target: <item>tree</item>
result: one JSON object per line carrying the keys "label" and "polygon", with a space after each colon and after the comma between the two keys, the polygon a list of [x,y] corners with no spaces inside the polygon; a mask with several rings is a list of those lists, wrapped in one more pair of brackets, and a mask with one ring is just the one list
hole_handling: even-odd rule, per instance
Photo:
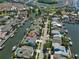
{"label": "tree", "polygon": [[47,16],[50,12],[52,14],[56,12],[56,10],[54,6],[53,7],[49,7],[44,10],[47,14]]}
{"label": "tree", "polygon": [[62,14],[61,10],[58,10],[57,9],[56,14],[61,15],[62,15]]}
{"label": "tree", "polygon": [[64,36],[60,39],[62,39],[62,45],[66,47],[67,49],[69,45],[69,41],[67,37],[65,36]]}

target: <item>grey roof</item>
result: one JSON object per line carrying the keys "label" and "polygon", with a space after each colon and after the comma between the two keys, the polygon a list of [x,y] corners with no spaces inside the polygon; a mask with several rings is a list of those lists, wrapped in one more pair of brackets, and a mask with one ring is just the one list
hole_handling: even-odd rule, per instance
{"label": "grey roof", "polygon": [[32,47],[28,46],[23,46],[19,48],[17,48],[17,50],[15,52],[18,57],[26,58],[30,58],[32,54],[34,51]]}
{"label": "grey roof", "polygon": [[58,43],[62,44],[62,41],[60,37],[53,37],[52,43]]}
{"label": "grey roof", "polygon": [[9,25],[5,25],[2,29],[2,31],[10,31],[11,28],[13,28]]}
{"label": "grey roof", "polygon": [[2,21],[6,21],[6,19],[2,18],[0,18],[0,23]]}
{"label": "grey roof", "polygon": [[1,28],[3,32],[4,31],[10,31],[11,27],[12,29],[11,25],[16,25],[17,24],[19,20],[17,18],[16,20],[12,19],[9,21],[11,22],[5,25]]}

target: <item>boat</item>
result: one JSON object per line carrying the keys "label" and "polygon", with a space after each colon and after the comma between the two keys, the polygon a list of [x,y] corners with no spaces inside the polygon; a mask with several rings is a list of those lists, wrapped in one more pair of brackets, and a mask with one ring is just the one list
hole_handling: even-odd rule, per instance
{"label": "boat", "polygon": [[0,45],[0,50],[2,50],[5,46],[6,45],[2,45],[1,47]]}
{"label": "boat", "polygon": [[68,30],[67,29],[63,30],[66,32],[64,33],[68,33]]}
{"label": "boat", "polygon": [[32,24],[33,24],[32,20],[31,23]]}
{"label": "boat", "polygon": [[79,55],[75,54],[76,57],[79,57],[77,56]]}
{"label": "boat", "polygon": [[13,46],[12,51],[15,51],[17,47],[18,46]]}
{"label": "boat", "polygon": [[78,58],[78,54],[75,54],[74,57],[76,59]]}
{"label": "boat", "polygon": [[10,36],[13,37],[15,35],[13,34]]}
{"label": "boat", "polygon": [[66,33],[68,33],[68,30],[65,30]]}
{"label": "boat", "polygon": [[71,47],[73,43],[70,41],[69,43]]}
{"label": "boat", "polygon": [[20,25],[17,26],[20,27]]}
{"label": "boat", "polygon": [[70,36],[69,38],[68,38],[70,42],[71,40]]}
{"label": "boat", "polygon": [[27,31],[30,29],[26,28],[26,32]]}

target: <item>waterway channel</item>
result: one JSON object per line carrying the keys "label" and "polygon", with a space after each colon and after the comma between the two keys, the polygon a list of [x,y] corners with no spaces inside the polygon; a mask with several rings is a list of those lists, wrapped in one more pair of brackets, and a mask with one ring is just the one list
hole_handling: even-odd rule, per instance
{"label": "waterway channel", "polygon": [[[76,54],[78,54],[79,57],[79,29],[79,24],[65,24],[65,25],[69,32],[69,36],[71,37],[73,44],[71,48],[73,53]],[[78,59],[79,59],[79,58],[78,56]]]}
{"label": "waterway channel", "polygon": [[16,35],[12,38],[9,38],[5,43],[5,48],[4,49],[0,51],[0,59],[11,59],[12,49],[13,46],[18,44],[22,39],[24,35],[24,32],[26,32],[26,28],[29,28],[31,25],[31,21],[34,21],[32,19],[28,19],[30,20],[26,20],[28,21],[24,23],[26,24],[21,27],[17,29],[17,33],[14,34]]}

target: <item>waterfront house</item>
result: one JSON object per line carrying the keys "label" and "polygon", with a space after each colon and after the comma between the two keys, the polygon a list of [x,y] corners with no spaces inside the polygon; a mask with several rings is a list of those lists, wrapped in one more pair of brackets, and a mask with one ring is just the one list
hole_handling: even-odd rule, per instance
{"label": "waterfront house", "polygon": [[0,31],[5,32],[7,32],[11,30],[13,28],[9,25],[11,24],[7,25],[4,25],[0,26]]}
{"label": "waterfront house", "polygon": [[35,47],[35,44],[36,38],[27,37],[22,43],[23,44],[24,44],[28,46]]}
{"label": "waterfront house", "polygon": [[55,54],[50,56],[51,58],[49,59],[67,59],[67,58],[63,56],[58,54]]}
{"label": "waterfront house", "polygon": [[52,21],[59,22],[58,20],[61,19],[59,17],[55,16],[56,17],[52,17]]}
{"label": "waterfront house", "polygon": [[58,43],[52,43],[52,45],[54,48],[54,54],[58,54],[64,56],[68,56],[68,54],[65,47]]}
{"label": "waterfront house", "polygon": [[17,59],[20,58],[25,59],[25,58],[29,59],[33,56],[34,50],[32,47],[24,45],[25,46],[18,47],[15,52],[14,52],[17,58]]}
{"label": "waterfront house", "polygon": [[30,32],[26,35],[25,36],[23,42],[22,40],[22,44],[24,44],[28,46],[30,46],[34,48],[35,46],[35,42],[36,44],[37,37],[35,32],[32,31]]}
{"label": "waterfront house", "polygon": [[54,37],[59,36],[57,37],[62,37],[62,36],[58,30],[51,30],[51,36]]}
{"label": "waterfront house", "polygon": [[4,37],[5,37],[7,32],[1,32],[0,30],[0,38],[4,39]]}
{"label": "waterfront house", "polygon": [[52,46],[55,48],[51,51],[53,52],[54,52],[54,53],[50,55],[50,59],[67,59],[65,58],[69,55],[68,54],[64,46],[60,46],[62,45],[59,43],[52,43]]}
{"label": "waterfront house", "polygon": [[53,36],[52,42],[55,43],[63,44],[62,43],[61,37],[57,36]]}
{"label": "waterfront house", "polygon": [[55,21],[52,21],[51,23],[53,26],[62,27],[62,24]]}

